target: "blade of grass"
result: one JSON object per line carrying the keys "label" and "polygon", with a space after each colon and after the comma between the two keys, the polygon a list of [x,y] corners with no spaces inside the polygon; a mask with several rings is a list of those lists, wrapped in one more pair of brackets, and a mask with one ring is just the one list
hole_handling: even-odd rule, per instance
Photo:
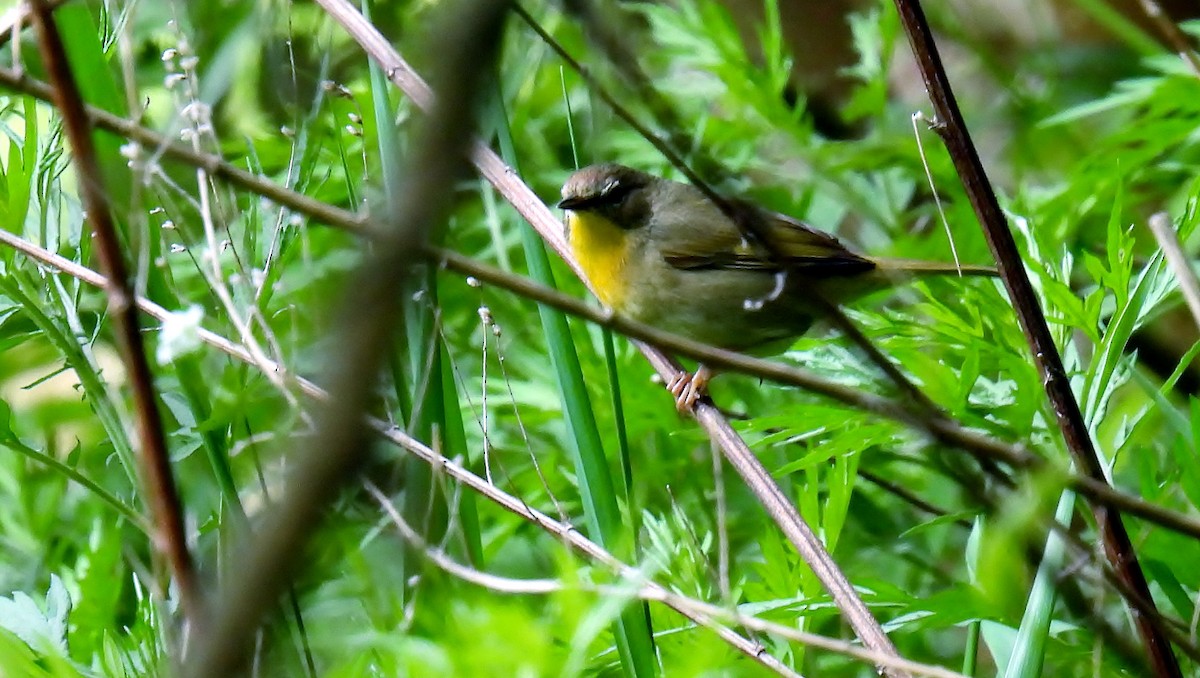
{"label": "blade of grass", "polygon": [[[619,377],[616,361],[614,338],[610,328],[605,327],[601,330],[605,361],[616,430],[618,450],[624,483],[624,495],[632,526],[632,534],[637,535],[641,530],[641,514],[635,507],[632,494],[633,476],[625,417]],[[565,71],[561,65],[559,71],[563,99],[567,113],[566,121],[575,170],[580,168],[580,155],[573,122],[574,117],[566,86]],[[638,551],[635,539],[635,556]]]}
{"label": "blade of grass", "polygon": [[968,676],[975,676],[977,663],[981,624],[977,619],[968,625],[968,632],[967,639],[964,650],[964,657],[962,673]]}
{"label": "blade of grass", "polygon": [[[571,449],[591,538],[623,560],[632,553],[637,534],[623,527],[615,488],[582,372],[565,314],[539,303],[538,309],[559,387],[570,436],[574,443]],[[625,675],[644,677],[657,676],[657,663],[647,604],[643,601],[638,605],[629,604],[621,613],[614,632]],[[557,288],[544,242],[531,227],[521,226],[522,242],[531,277],[546,286]],[[520,173],[502,98],[498,96],[492,111],[492,127],[498,134],[502,158]]]}
{"label": "blade of grass", "polygon": [[[1042,561],[1039,565],[1011,654],[1004,674],[1005,678],[1039,678],[1042,671],[1057,592],[1056,580],[1065,555],[1065,542],[1057,532],[1051,532],[1047,539]],[[1061,524],[1069,524],[1074,511],[1075,493],[1067,489],[1061,494],[1054,518]]]}
{"label": "blade of grass", "polygon": [[[0,431],[0,445],[25,456],[54,470],[88,490],[143,532],[149,534],[150,528],[136,511],[102,486],[77,470],[53,457],[26,445],[14,436],[6,435],[7,431]],[[4,403],[0,402],[0,407],[8,408]]]}
{"label": "blade of grass", "polygon": [[[468,449],[457,389],[450,366],[450,356],[440,338],[436,317],[437,275],[431,271],[425,278],[425,290],[430,293],[429,304],[412,304],[423,317],[416,321],[416,326],[429,328],[424,341],[410,347],[411,357],[437,352],[428,376],[430,386],[418,409],[425,415],[416,425],[424,429],[429,441],[434,430],[438,431],[447,456],[462,455],[465,460]],[[384,72],[375,60],[369,60],[369,74],[372,108],[384,185],[391,186],[399,185],[401,178],[400,147],[395,123],[395,107],[390,99],[390,85]],[[473,495],[463,495],[457,507],[438,506],[438,513],[453,510],[458,510],[458,523],[463,531],[467,554],[473,564],[482,565],[482,539]],[[419,477],[418,486],[426,492],[410,492],[406,494],[406,508],[423,511],[434,505],[433,469],[418,462],[406,468],[406,478],[410,481]],[[363,1],[360,6],[365,17],[370,20],[369,3]],[[394,213],[398,206],[388,204],[386,213]],[[410,379],[409,384],[420,384],[421,379]],[[414,375],[420,374],[413,359]],[[444,527],[439,523],[435,528],[439,533]],[[388,192],[387,199],[392,200],[395,196]],[[409,518],[416,518],[416,513],[410,513]]]}
{"label": "blade of grass", "polygon": [[62,327],[44,311],[38,303],[15,280],[16,276],[11,274],[0,277],[0,292],[14,300],[34,324],[60,353],[69,367],[74,370],[94,411],[125,470],[128,478],[136,483],[136,466],[131,445],[126,433],[126,428],[114,404],[110,399],[107,385],[100,373],[100,369],[86,356],[68,328]]}

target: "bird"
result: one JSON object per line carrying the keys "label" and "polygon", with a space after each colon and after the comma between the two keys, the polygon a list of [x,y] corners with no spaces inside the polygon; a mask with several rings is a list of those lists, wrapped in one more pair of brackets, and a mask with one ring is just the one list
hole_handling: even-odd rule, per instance
{"label": "bird", "polygon": [[[832,235],[793,218],[736,198],[715,199],[694,185],[658,177],[621,164],[603,163],[576,170],[564,182],[558,207],[565,211],[566,234],[570,249],[599,300],[618,315],[723,349],[758,355],[778,354],[802,335],[833,305],[840,306],[914,276],[945,275],[998,276],[993,267],[901,259],[876,258],[853,252]],[[700,364],[695,373],[681,372],[667,384],[681,413],[690,411],[705,392],[714,372]]]}

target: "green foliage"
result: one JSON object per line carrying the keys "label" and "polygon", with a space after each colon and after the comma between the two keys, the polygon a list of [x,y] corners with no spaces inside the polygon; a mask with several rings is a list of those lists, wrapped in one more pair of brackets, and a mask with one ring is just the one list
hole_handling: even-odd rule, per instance
{"label": "green foliage", "polygon": [[[988,675],[1143,676],[1139,658],[1105,648],[1113,635],[1139,646],[1119,598],[1099,574],[1092,553],[1065,552],[1075,596],[1055,596],[1047,584],[1058,546],[1047,536],[1069,460],[1003,287],[990,279],[926,279],[847,309],[852,320],[949,416],[994,439],[1021,444],[1050,461],[1053,469],[1005,489],[963,451],[934,442],[917,428],[747,376],[723,375],[712,385],[715,402],[742,417],[734,425],[821,538],[905,657]],[[1171,269],[1143,223],[1165,210],[1190,256],[1200,243],[1200,79],[1131,21],[1088,2],[1123,65],[1082,74],[1070,33],[1055,43],[990,41],[965,17],[931,7],[956,87],[1056,339],[1100,456],[1116,486],[1166,508],[1193,514],[1200,503],[1200,406],[1194,362],[1200,344]],[[408,314],[372,411],[536,508],[579,529],[668,590],[792,628],[848,639],[849,633],[830,597],[732,470],[714,477],[711,442],[681,417],[634,347],[619,336],[609,351],[602,332],[505,291],[432,268],[405,295]],[[264,630],[257,660],[267,674],[317,675],[767,675],[768,671],[674,610],[634,599],[630,582],[420,462],[382,445],[368,472],[441,554],[503,578],[562,583],[554,594],[507,594],[452,577],[404,542],[369,499],[348,488],[305,551],[290,601]],[[151,545],[129,393],[101,291],[0,246],[0,673],[15,676],[135,676],[167,673],[180,642],[178,596]],[[842,114],[861,125],[861,138],[831,141],[818,134],[803,100],[789,103],[795,53],[777,0],[748,20],[715,0],[620,4],[621,34],[679,122],[689,164],[724,169],[718,185],[836,233],[847,243],[875,255],[986,263],[989,251],[944,147],[911,114],[929,106],[903,79],[905,40],[891,3],[874,3],[848,18],[855,57]],[[420,114],[316,4],[235,2],[147,3],[118,16],[96,12],[97,3],[68,3],[59,13],[86,102],[122,114],[136,102],[143,123],[313,198],[349,209],[381,213]],[[106,184],[140,293],[173,312],[199,306],[204,328],[256,349],[294,375],[318,376],[333,347],[324,338],[365,244],[109,134],[99,134]],[[238,576],[237,538],[277,496],[316,402],[208,346],[168,356],[155,371],[192,549],[214,583]],[[525,25],[511,21],[501,64],[486,141],[499,130],[508,161],[548,204],[574,164],[613,160],[679,179],[650,143],[625,126]],[[0,95],[0,227],[83,266],[96,265],[59,116],[49,105],[12,91]],[[473,179],[452,187],[458,207],[440,238],[449,249],[583,296],[584,288],[489,185]],[[1140,520],[1125,519],[1159,610],[1186,625],[1195,617],[1200,543]],[[897,390],[841,336],[820,326],[777,359],[870,394],[894,398]],[[640,118],[662,124],[559,5],[538,0],[526,8]],[[422,70],[445,46],[423,30],[442,2],[375,3],[371,20]],[[729,624],[800,674],[873,676],[871,665]],[[1078,500],[1071,527],[1089,544],[1098,539],[1088,509]],[[143,330],[154,356],[162,327],[146,319]],[[628,443],[629,487],[617,482]],[[30,74],[43,72],[29,49]],[[1180,653],[1188,675],[1199,665]]]}

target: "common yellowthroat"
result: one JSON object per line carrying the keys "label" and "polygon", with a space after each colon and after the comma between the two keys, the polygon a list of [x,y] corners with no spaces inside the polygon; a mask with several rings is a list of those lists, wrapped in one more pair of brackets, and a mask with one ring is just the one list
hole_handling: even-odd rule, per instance
{"label": "common yellowthroat", "polygon": [[[997,275],[994,268],[909,260],[872,258],[852,252],[833,236],[791,218],[737,199],[724,202],[725,211],[695,186],[657,177],[619,164],[599,164],[575,171],[564,184],[558,206],[566,211],[567,240],[600,300],[620,315],[721,348],[759,354],[778,352],[807,330],[829,304],[841,305],[915,275]],[[690,409],[704,391],[711,373],[701,365],[694,376],[682,373],[668,385],[681,411]]]}

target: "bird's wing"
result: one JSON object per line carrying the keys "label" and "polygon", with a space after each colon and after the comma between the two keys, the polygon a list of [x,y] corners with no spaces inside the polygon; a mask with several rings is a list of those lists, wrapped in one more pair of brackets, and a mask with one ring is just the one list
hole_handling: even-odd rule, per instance
{"label": "bird's wing", "polygon": [[851,274],[874,269],[875,263],[850,251],[834,237],[787,216],[763,210],[747,203],[730,202],[741,229],[727,219],[706,219],[707,225],[679,224],[658,233],[662,255],[670,265],[683,269],[735,269],[773,271],[784,269],[810,273]]}

